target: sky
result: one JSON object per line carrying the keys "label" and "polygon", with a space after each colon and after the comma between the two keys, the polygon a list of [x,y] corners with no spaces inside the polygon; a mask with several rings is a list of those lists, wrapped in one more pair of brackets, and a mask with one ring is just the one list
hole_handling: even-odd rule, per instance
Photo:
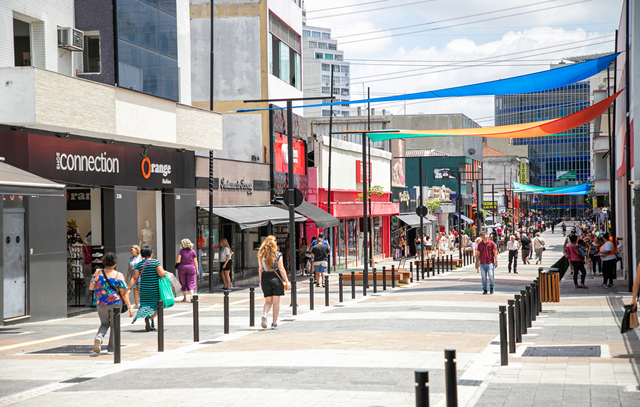
{"label": "sky", "polygon": [[[307,15],[307,25],[330,28],[334,39],[338,39],[338,49],[343,50],[345,59],[351,63],[351,99],[361,99],[369,86],[372,97],[432,90],[477,83],[547,70],[550,65],[561,62],[562,58],[589,54],[615,52],[615,36],[622,10],[622,0],[345,0],[305,0]],[[482,126],[493,126],[493,97],[468,97],[463,98],[438,99],[421,102],[392,102],[372,105],[376,110],[385,109],[392,114],[411,114],[464,113]]]}

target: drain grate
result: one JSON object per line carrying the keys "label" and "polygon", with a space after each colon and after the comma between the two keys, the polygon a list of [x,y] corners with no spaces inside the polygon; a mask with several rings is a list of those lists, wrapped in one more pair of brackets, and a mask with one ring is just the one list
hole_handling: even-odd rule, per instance
{"label": "drain grate", "polygon": [[201,342],[201,344],[208,344],[210,345],[220,343],[223,341],[219,341],[211,340],[209,341]]}
{"label": "drain grate", "polygon": [[[57,347],[45,349],[29,352],[27,354],[93,354],[93,345],[65,345]],[[102,345],[101,348],[102,352],[107,350],[107,345]],[[128,345],[122,344],[121,347],[122,348],[128,347],[132,345],[126,344]]]}
{"label": "drain grate", "polygon": [[77,377],[64,381],[60,382],[63,383],[81,383],[90,380],[95,379],[92,377]]}
{"label": "drain grate", "polygon": [[481,386],[479,385],[483,382],[480,380],[458,380],[458,385],[463,386]]}
{"label": "drain grate", "polygon": [[555,346],[533,347],[528,347],[523,354],[523,356],[540,357],[601,357],[601,347],[599,346]]}

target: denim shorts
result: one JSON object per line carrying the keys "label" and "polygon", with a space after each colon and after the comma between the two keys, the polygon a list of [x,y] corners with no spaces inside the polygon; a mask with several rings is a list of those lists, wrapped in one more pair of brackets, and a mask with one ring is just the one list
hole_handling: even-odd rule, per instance
{"label": "denim shorts", "polygon": [[322,265],[314,264],[314,272],[319,273],[326,273],[327,271],[327,266]]}

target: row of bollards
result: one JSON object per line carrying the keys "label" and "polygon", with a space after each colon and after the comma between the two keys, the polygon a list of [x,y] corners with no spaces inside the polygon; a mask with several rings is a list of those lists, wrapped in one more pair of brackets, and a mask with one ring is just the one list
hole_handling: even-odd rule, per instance
{"label": "row of bollards", "polygon": [[[425,279],[425,273],[427,278],[449,271],[453,271],[455,267],[454,266],[453,255],[447,255],[449,256],[444,256],[432,258],[425,258],[424,263],[418,260],[416,262],[416,281],[420,281],[420,278]],[[410,267],[410,275],[411,273],[410,281],[413,282],[413,265],[411,262]],[[393,285],[395,282],[395,277],[392,281]],[[393,265],[392,267],[392,273],[393,271]]]}
{"label": "row of bollards", "polygon": [[532,323],[542,310],[540,299],[539,284],[538,277],[532,283],[515,295],[513,300],[508,300],[508,310],[506,306],[499,306],[499,326],[501,365],[508,366],[508,353],[516,353],[516,344],[522,342],[522,335],[527,335],[528,329],[532,327]]}
{"label": "row of bollards", "polygon": [[[446,407],[457,407],[458,403],[457,386],[456,349],[444,349],[445,365],[445,387]],[[415,370],[415,383],[416,407],[429,407],[430,403],[429,398],[429,370]]]}

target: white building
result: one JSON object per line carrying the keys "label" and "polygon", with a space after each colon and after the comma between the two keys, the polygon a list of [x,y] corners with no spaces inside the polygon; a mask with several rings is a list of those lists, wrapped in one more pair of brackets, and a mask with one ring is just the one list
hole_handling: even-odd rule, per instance
{"label": "white building", "polygon": [[[322,102],[330,102],[331,88],[331,72],[333,68],[333,94],[336,101],[350,101],[350,63],[344,61],[343,51],[338,50],[337,40],[331,38],[331,29],[316,27],[304,25],[303,30],[303,89],[305,97],[328,97]],[[304,109],[304,117],[311,117],[330,116],[330,107],[311,107]],[[333,116],[350,116],[349,104],[333,106]]]}

